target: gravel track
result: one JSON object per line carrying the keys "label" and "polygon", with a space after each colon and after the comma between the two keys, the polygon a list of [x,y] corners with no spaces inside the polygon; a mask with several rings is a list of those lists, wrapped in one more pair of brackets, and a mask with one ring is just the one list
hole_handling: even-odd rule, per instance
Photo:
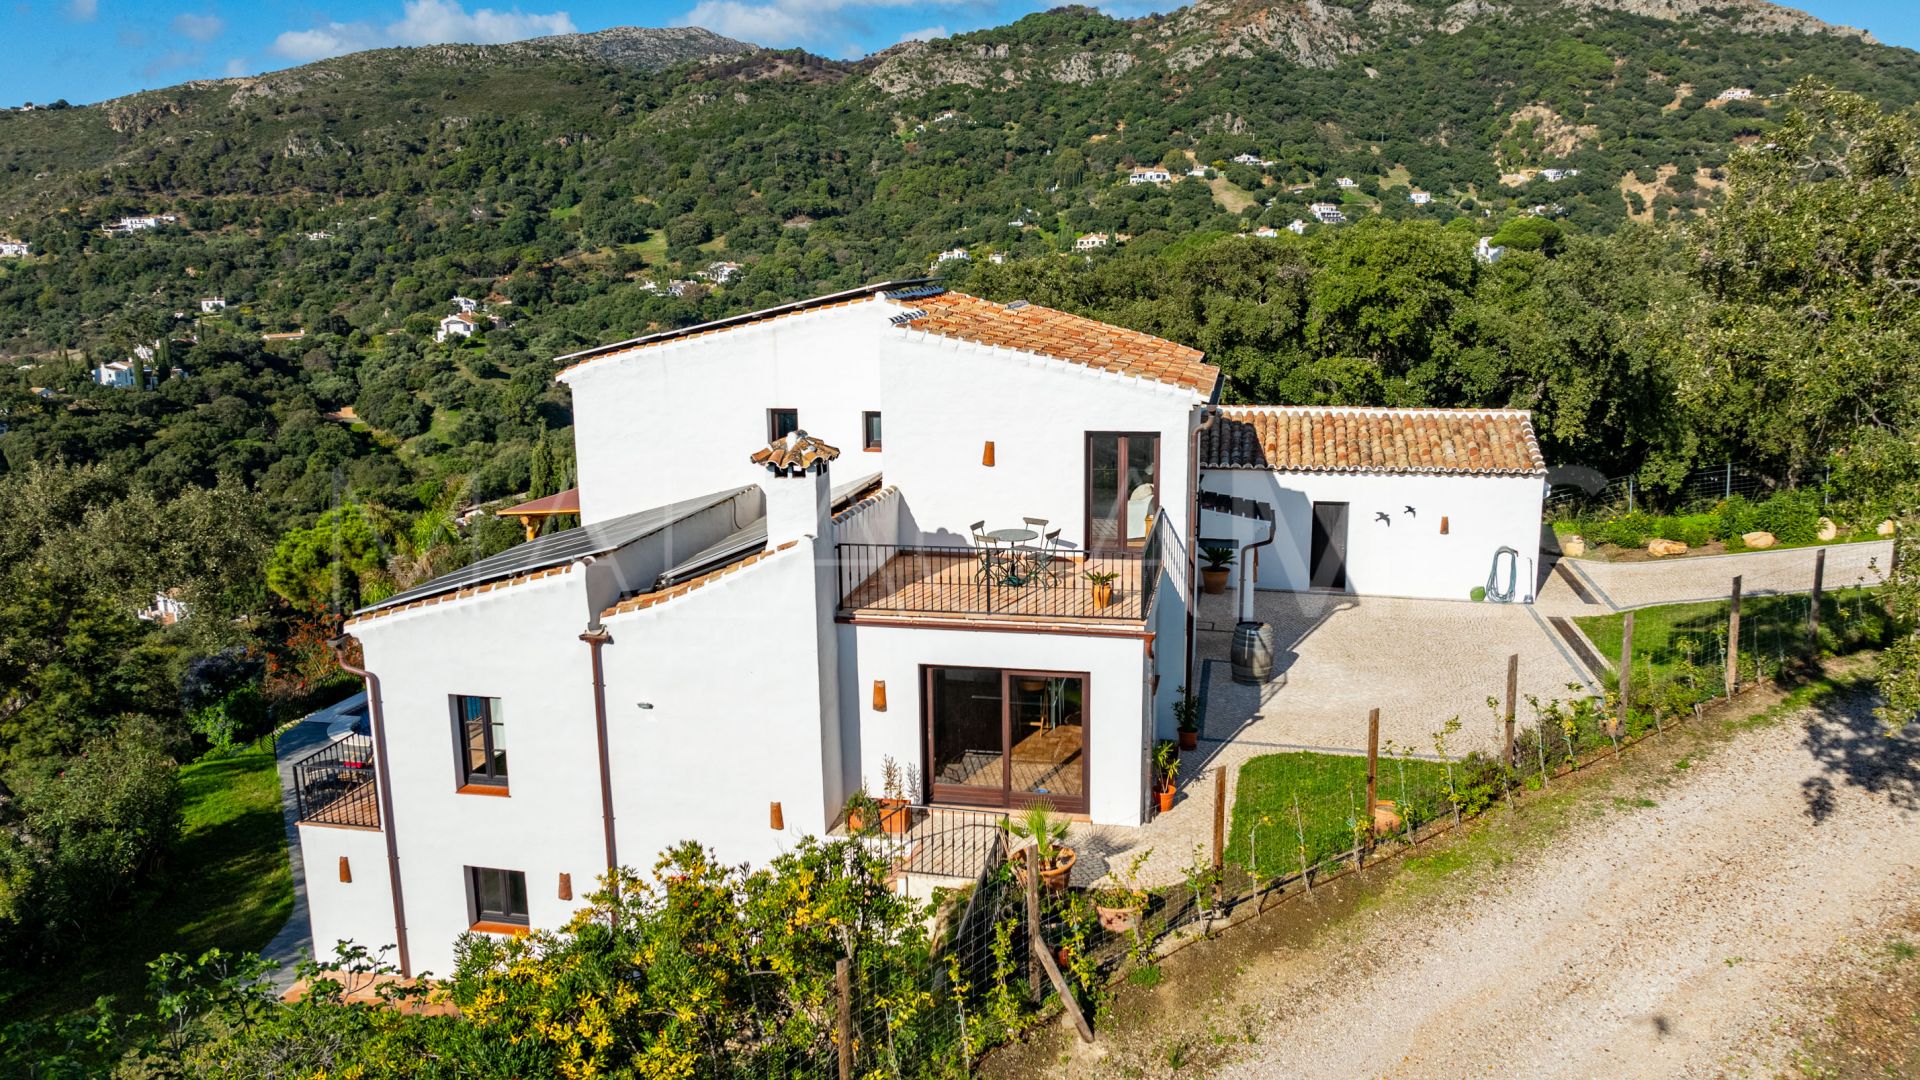
{"label": "gravel track", "polygon": [[1798,1036],[1815,1023],[1825,989],[1848,968],[1849,945],[1920,901],[1920,738],[1880,736],[1868,703],[1857,698],[1737,735],[1642,800],[1617,800],[1592,820],[1574,824],[1559,842],[1485,879],[1470,895],[1439,896],[1408,924],[1365,917],[1270,971],[1247,970],[1258,986],[1240,988],[1258,1039],[1214,1058],[1216,1076],[1408,1077],[1668,1077],[1773,1075]]}

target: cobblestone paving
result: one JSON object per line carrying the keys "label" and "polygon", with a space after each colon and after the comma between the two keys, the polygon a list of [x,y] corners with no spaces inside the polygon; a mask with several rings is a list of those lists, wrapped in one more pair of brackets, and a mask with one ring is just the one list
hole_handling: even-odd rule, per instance
{"label": "cobblestone paving", "polygon": [[[1561,559],[1565,572],[1554,572],[1541,589],[1536,605],[1544,615],[1591,614],[1595,609],[1608,610],[1688,601],[1721,599],[1729,595],[1732,576],[1741,575],[1744,594],[1755,595],[1811,591],[1816,551],[1826,550],[1825,587],[1829,589],[1878,584],[1891,554],[1891,541],[1874,542],[1631,563],[1608,563],[1585,559]],[[1580,596],[1568,579],[1569,572],[1593,599],[1589,602]]]}

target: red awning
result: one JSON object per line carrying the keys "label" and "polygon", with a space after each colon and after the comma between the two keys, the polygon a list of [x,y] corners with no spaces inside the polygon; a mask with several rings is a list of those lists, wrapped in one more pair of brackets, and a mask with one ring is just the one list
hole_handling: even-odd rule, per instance
{"label": "red awning", "polygon": [[578,487],[497,511],[496,516],[540,517],[567,514],[576,514],[580,512]]}

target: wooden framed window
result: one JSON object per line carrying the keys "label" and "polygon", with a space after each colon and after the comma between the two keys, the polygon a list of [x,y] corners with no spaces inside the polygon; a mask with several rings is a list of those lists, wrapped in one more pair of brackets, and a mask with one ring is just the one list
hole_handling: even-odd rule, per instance
{"label": "wooden framed window", "polygon": [[473,929],[482,931],[509,932],[529,925],[528,896],[524,872],[500,869],[468,866],[466,870],[470,920]]}
{"label": "wooden framed window", "polygon": [[505,745],[503,712],[500,699],[453,694],[450,699],[456,755],[456,778],[461,789],[472,787],[504,790],[508,783],[507,753]]}
{"label": "wooden framed window", "polygon": [[790,408],[774,408],[768,410],[768,420],[769,442],[777,441],[799,429],[798,410]]}
{"label": "wooden framed window", "polygon": [[882,447],[882,414],[878,411],[864,411],[862,425],[863,449],[867,451],[880,451]]}

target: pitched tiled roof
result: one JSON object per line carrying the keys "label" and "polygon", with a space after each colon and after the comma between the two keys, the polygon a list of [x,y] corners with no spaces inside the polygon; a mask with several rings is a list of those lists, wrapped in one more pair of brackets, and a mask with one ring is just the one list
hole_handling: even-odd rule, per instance
{"label": "pitched tiled roof", "polygon": [[750,455],[752,463],[765,465],[777,473],[802,471],[837,459],[841,453],[838,449],[801,430],[795,430]]}
{"label": "pitched tiled roof", "polygon": [[378,618],[496,591],[566,573],[572,569],[571,565],[560,565],[421,598],[392,606],[361,611],[347,620],[344,625],[349,628]]}
{"label": "pitched tiled roof", "polygon": [[601,614],[604,618],[653,607],[692,592],[718,579],[746,569],[777,553],[793,548],[799,541],[789,541],[769,551],[764,550],[661,590],[630,596],[605,609]]}
{"label": "pitched tiled roof", "polygon": [[1202,436],[1202,467],[1264,469],[1301,472],[1420,473],[1545,476],[1545,465],[1527,412],[1519,410],[1467,410],[1316,407],[1229,408]]}
{"label": "pitched tiled roof", "polygon": [[1001,304],[950,291],[901,301],[915,310],[898,321],[911,329],[986,345],[1027,351],[1105,371],[1129,375],[1190,389],[1204,397],[1211,395],[1220,372],[1204,361],[1202,352],[1154,336],[1040,306],[1021,303]]}

